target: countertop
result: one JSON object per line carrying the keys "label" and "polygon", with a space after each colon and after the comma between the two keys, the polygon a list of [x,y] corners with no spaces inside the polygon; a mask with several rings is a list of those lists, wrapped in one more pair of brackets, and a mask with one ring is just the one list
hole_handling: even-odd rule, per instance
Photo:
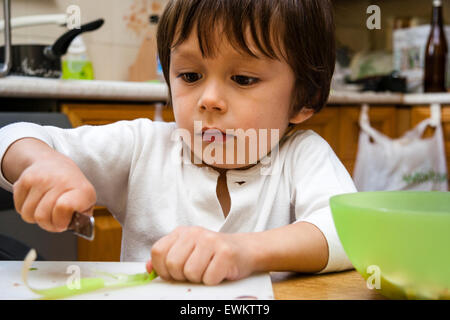
{"label": "countertop", "polygon": [[[300,300],[373,300],[386,299],[375,289],[369,289],[365,281],[357,271],[350,270],[342,272],[315,275],[286,272],[276,272],[256,274],[238,281],[224,282],[217,286],[209,286],[184,282],[168,282],[157,278],[147,285],[120,289],[101,289],[97,291],[69,298],[74,299],[193,299],[255,299]],[[28,272],[28,282],[32,287],[40,289],[53,287],[66,284],[70,277],[75,275],[74,270],[77,269],[77,274],[81,277],[101,277],[105,272],[131,274],[144,272],[144,267],[142,263],[134,262],[102,262],[36,261],[32,264],[33,270]],[[0,261],[0,299],[33,299],[39,297],[24,286],[21,276],[23,261]],[[106,276],[105,281],[112,280]]]}
{"label": "countertop", "polygon": [[383,104],[398,105],[427,105],[436,103],[441,105],[450,104],[450,93],[410,93],[402,94],[404,93],[381,92],[352,92],[332,91],[327,104],[363,104],[365,103],[371,105]]}
{"label": "countertop", "polygon": [[[87,293],[71,296],[66,299],[119,300],[183,300],[187,299],[192,300],[230,300],[251,298],[256,299],[270,300],[274,299],[270,273],[261,273],[236,281],[226,281],[214,286],[185,282],[165,281],[158,277],[147,284],[133,287],[121,288],[106,287]],[[58,261],[33,261],[32,268],[28,273],[28,284],[35,289],[47,289],[69,284],[76,284],[76,279],[87,278],[103,278],[106,284],[113,284],[118,282],[113,276],[138,274],[145,272],[145,264],[140,262],[100,262]],[[21,299],[34,299],[41,297],[30,291],[22,281],[21,272],[23,261],[0,261],[0,300]]]}
{"label": "countertop", "polygon": [[355,270],[341,272],[315,275],[301,275],[293,273],[271,273],[272,285],[275,299],[280,300],[387,300],[375,289],[369,289],[363,277]]}
{"label": "countertop", "polygon": [[9,76],[4,78],[0,78],[0,97],[17,98],[35,98],[58,99],[89,100],[139,101],[166,101],[168,94],[168,88],[166,84],[162,83],[138,82],[114,81],[90,80],[66,80],[16,76]]}
{"label": "countertop", "polygon": [[[140,82],[118,81],[88,80],[72,80],[50,79],[31,77],[13,76],[9,76],[4,78],[0,78],[0,97],[17,98],[34,98],[57,99],[80,100],[125,101],[135,101],[139,102],[152,101],[166,101],[168,96],[168,86],[164,83]],[[331,91],[328,104],[360,104],[364,103],[371,104],[418,105],[422,104],[426,105],[432,103],[450,104],[450,93],[428,93],[406,94],[387,92],[373,92]]]}

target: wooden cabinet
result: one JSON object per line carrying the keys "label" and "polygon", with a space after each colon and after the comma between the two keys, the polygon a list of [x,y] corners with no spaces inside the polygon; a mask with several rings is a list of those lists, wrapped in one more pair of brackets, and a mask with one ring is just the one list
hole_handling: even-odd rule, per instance
{"label": "wooden cabinet", "polygon": [[[154,120],[158,118],[164,121],[175,121],[172,110],[160,105],[152,104],[115,104],[93,103],[63,103],[61,106],[61,111],[66,114],[71,122],[73,127],[77,127],[83,125],[100,125],[112,123],[121,120],[131,120],[139,118],[148,118]],[[94,211],[95,223],[95,240],[89,241],[78,237],[78,261],[120,261],[122,230],[120,225],[104,207],[95,207]]]}
{"label": "wooden cabinet", "polygon": [[[299,128],[313,130],[322,136],[330,145],[350,173],[352,175],[357,152],[359,133],[359,119],[361,106],[357,105],[350,106],[338,105],[329,105],[317,114],[300,125]],[[400,135],[402,130],[399,125],[400,122],[398,114],[401,113],[397,107],[392,105],[378,105],[369,107],[369,117],[372,126],[387,136],[395,138]]]}
{"label": "wooden cabinet", "polygon": [[78,261],[120,261],[122,229],[120,224],[113,218],[106,208],[102,207],[97,207],[94,209],[95,225],[95,238],[92,242],[78,237]]}
{"label": "wooden cabinet", "polygon": [[139,118],[148,118],[153,120],[158,117],[165,121],[174,121],[174,118],[172,110],[165,107],[166,106],[159,107],[155,104],[95,104],[91,103],[87,104],[79,103],[75,104],[71,103],[64,103],[61,107],[61,111],[66,114],[74,127],[88,124],[89,125],[101,125],[123,120],[131,120]]}
{"label": "wooden cabinet", "polygon": [[297,126],[301,129],[307,130],[309,129],[314,131],[327,140],[327,141],[334,150],[339,150],[339,137],[336,132],[339,132],[339,108],[331,107],[326,107],[318,113],[314,115],[306,121]]}

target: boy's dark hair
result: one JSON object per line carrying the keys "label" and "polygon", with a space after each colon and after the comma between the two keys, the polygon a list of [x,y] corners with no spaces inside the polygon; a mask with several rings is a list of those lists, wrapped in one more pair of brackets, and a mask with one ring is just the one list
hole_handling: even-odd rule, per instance
{"label": "boy's dark hair", "polygon": [[292,98],[291,115],[294,115],[304,107],[310,108],[317,112],[325,105],[329,95],[331,79],[335,65],[335,42],[333,9],[330,0],[170,0],[165,8],[158,26],[157,37],[158,52],[165,79],[169,87],[169,97],[168,106],[172,104],[170,89],[169,72],[171,50],[188,38],[192,30],[196,27],[199,45],[203,57],[210,57],[215,55],[214,39],[219,26],[223,27],[223,33],[234,48],[255,57],[255,53],[250,50],[244,36],[246,30],[250,30],[253,40],[261,54],[270,58],[279,60],[283,59],[291,66],[296,78],[295,86]]}

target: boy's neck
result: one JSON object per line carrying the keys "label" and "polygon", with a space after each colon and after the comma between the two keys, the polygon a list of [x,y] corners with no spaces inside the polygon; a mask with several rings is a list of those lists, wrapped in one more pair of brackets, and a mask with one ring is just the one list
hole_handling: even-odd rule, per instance
{"label": "boy's neck", "polygon": [[[195,158],[196,160],[196,157],[193,151],[191,151],[191,158],[190,156],[191,163],[198,167],[208,167],[215,170],[216,171],[221,175],[226,173],[229,170],[246,170],[251,168],[258,164],[257,163],[248,165],[243,167],[230,169],[224,168],[219,168],[208,164],[202,161],[201,163],[196,163]],[[182,159],[183,157],[184,147],[181,151],[182,153]]]}
{"label": "boy's neck", "polygon": [[[229,169],[225,168],[221,168],[215,167],[211,165],[207,164],[203,162],[200,164],[196,164],[192,161],[193,164],[199,167],[210,167],[210,168],[215,170],[216,171],[221,175],[225,174]],[[233,170],[246,170],[251,168],[257,164],[253,164],[243,167],[230,169]]]}

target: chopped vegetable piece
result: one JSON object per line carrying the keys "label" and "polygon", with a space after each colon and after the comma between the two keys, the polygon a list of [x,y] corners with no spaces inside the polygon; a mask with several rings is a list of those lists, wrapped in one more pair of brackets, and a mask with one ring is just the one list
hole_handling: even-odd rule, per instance
{"label": "chopped vegetable piece", "polygon": [[22,279],[27,288],[38,295],[42,296],[42,299],[60,299],[76,295],[91,292],[103,288],[117,288],[134,286],[146,284],[158,276],[153,270],[150,274],[146,272],[132,275],[122,274],[118,274],[102,273],[115,279],[115,282],[108,283],[102,278],[81,278],[80,281],[79,286],[74,287],[70,287],[66,285],[47,289],[40,289],[32,288],[28,283],[27,275],[30,270],[35,268],[31,268],[32,263],[34,262],[37,256],[36,252],[33,248],[26,256],[22,269]]}

